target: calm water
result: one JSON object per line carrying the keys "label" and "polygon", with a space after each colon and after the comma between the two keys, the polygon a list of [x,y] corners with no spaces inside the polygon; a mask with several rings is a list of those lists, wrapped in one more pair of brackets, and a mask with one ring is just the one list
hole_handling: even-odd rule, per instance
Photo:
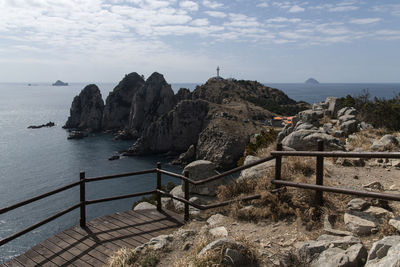
{"label": "calm water", "polygon": [[[88,177],[153,168],[157,161],[161,161],[165,169],[180,172],[179,168],[167,165],[168,160],[161,156],[145,157],[129,157],[114,161],[108,161],[109,157],[118,151],[125,149],[131,145],[131,141],[114,141],[111,135],[100,134],[81,140],[66,140],[67,132],[61,128],[69,114],[69,109],[73,98],[86,84],[73,84],[67,87],[53,87],[48,84],[40,84],[36,86],[28,86],[24,84],[0,84],[0,208],[1,208],[78,180],[80,171],[85,171]],[[77,203],[79,199],[79,191],[75,188],[23,207],[0,216],[0,238],[4,238],[57,212]],[[400,91],[400,84],[324,84],[316,85],[294,84],[267,84],[266,85],[283,90],[292,98],[309,102],[319,102],[329,96],[359,95],[363,89],[368,89],[372,96],[391,97]],[[79,210],[68,214],[19,238],[0,248],[0,263],[24,252],[34,245],[61,231],[79,223]],[[155,185],[155,175],[145,175],[129,178],[124,178],[87,184],[87,198],[92,199],[153,189]],[[88,219],[131,208],[134,198],[89,206],[87,210]],[[43,124],[53,120],[57,127],[37,129],[26,129],[30,125]],[[104,99],[116,84],[99,84]],[[197,84],[172,84],[175,92],[182,86],[193,90]],[[164,182],[172,180],[165,177]]]}

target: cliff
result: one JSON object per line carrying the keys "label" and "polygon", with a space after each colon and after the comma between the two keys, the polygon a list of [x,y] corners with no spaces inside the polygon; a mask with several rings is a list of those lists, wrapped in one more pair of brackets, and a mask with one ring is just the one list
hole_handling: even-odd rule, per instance
{"label": "cliff", "polygon": [[133,72],[125,76],[122,80],[107,97],[102,120],[102,128],[105,130],[117,130],[127,128],[129,125],[129,117],[131,110],[132,100],[134,96],[143,86],[145,82],[141,76],[135,72]]}
{"label": "cliff", "polygon": [[70,111],[70,115],[66,123],[62,128],[68,128],[91,131],[100,131],[104,107],[104,103],[102,99],[101,93],[98,87],[94,84],[90,84],[85,87],[80,93],[79,95],[75,97],[72,103]]}

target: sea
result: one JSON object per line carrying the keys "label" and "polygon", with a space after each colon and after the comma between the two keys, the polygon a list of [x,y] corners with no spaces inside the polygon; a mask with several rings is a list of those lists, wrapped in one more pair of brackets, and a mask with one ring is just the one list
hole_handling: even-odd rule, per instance
{"label": "sea", "polygon": [[[67,119],[72,100],[84,87],[87,83],[73,83],[68,86],[51,86],[51,83],[37,83],[30,86],[26,83],[0,83],[0,209],[13,204],[79,180],[79,172],[84,171],[87,177],[93,177],[155,168],[157,162],[161,162],[164,169],[180,173],[182,168],[168,164],[172,160],[163,155],[132,157],[123,157],[119,160],[109,161],[109,157],[131,146],[134,141],[114,141],[112,134],[93,134],[87,138],[79,140],[67,140],[68,132],[62,128]],[[289,97],[311,103],[320,102],[330,95],[339,97],[348,95],[357,96],[367,89],[371,96],[390,98],[400,93],[400,83],[384,83],[374,84],[362,83],[342,84],[336,83],[311,85],[300,83],[265,83],[265,85],[283,90]],[[0,240],[79,202],[79,192],[77,187],[0,215]],[[0,264],[26,251],[33,246],[59,232],[79,224],[79,211],[78,209],[51,222],[0,247]],[[87,199],[94,199],[154,189],[156,182],[155,174],[143,175],[96,182],[87,184]],[[132,205],[139,198],[132,198],[87,206],[87,220],[119,211],[131,209]],[[104,100],[117,83],[97,83],[102,93]],[[200,83],[176,83],[171,85],[175,92],[180,88],[194,89]],[[28,126],[45,124],[50,121],[55,122],[56,127],[36,129],[27,129]],[[170,182],[181,183],[173,178],[163,176],[163,184]]]}

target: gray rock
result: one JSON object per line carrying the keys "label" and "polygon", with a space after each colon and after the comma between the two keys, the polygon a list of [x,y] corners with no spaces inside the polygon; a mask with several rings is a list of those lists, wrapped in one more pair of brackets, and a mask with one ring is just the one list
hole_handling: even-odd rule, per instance
{"label": "gray rock", "polygon": [[248,258],[241,254],[239,250],[227,248],[225,252],[224,258],[222,263],[227,265],[230,266],[240,267],[244,266],[248,266],[251,264],[248,259]]}
{"label": "gray rock", "polygon": [[328,110],[332,118],[336,118],[337,116],[338,111],[341,105],[342,100],[341,102],[340,98],[334,97],[328,97],[327,99],[326,97],[325,103],[329,104],[328,105]]}
{"label": "gray rock", "polygon": [[[215,169],[217,167],[212,162],[204,160],[198,160],[191,163],[185,167],[183,172],[189,172],[189,178],[196,181],[211,177],[218,174]],[[190,193],[197,193],[195,194],[214,196],[219,185],[221,185],[223,182],[222,178],[217,180],[207,183],[203,185],[194,185],[190,184],[189,187]],[[183,184],[182,189],[183,191]]]}
{"label": "gray rock", "polygon": [[209,230],[209,233],[215,238],[226,237],[228,235],[228,231],[227,230],[224,226],[219,226],[221,227],[216,227]]}
{"label": "gray rock", "polygon": [[216,226],[220,224],[222,224],[229,218],[225,216],[220,214],[215,214],[211,216],[207,219],[207,224],[210,226]]}
{"label": "gray rock", "polygon": [[334,131],[334,129],[332,123],[325,123],[323,126],[324,131],[328,134],[332,134]]}
{"label": "gray rock", "polygon": [[300,247],[298,253],[300,258],[304,259],[308,262],[311,262],[317,258],[318,258],[319,254],[329,248],[336,247],[340,248],[344,248],[356,244],[361,243],[360,239],[353,236],[347,236],[343,237],[328,235],[322,235],[315,241],[308,241],[298,244]]}
{"label": "gray rock", "polygon": [[[374,243],[368,254],[368,260],[366,266],[371,267],[380,266],[384,267],[391,266],[400,266],[398,265],[390,265],[397,262],[400,264],[400,236],[396,235],[397,236],[388,236]],[[389,265],[384,265],[388,263]]]}
{"label": "gray rock", "polygon": [[312,124],[308,122],[305,122],[299,121],[296,125],[294,129],[293,130],[293,131],[306,130],[317,130],[319,129]]}
{"label": "gray rock", "polygon": [[149,243],[148,241],[148,246],[154,250],[163,250],[167,248],[173,239],[173,235],[161,235],[150,239]]}
{"label": "gray rock", "polygon": [[362,211],[368,208],[371,205],[368,202],[363,199],[359,198],[355,198],[348,202],[347,207],[348,210],[358,211]]}
{"label": "gray rock", "polygon": [[312,124],[315,126],[319,126],[319,119],[323,118],[324,114],[324,112],[319,110],[318,111],[310,110],[306,110],[299,112],[297,116],[298,116],[299,120],[305,122]]}
{"label": "gray rock", "polygon": [[396,228],[400,233],[400,216],[397,217],[389,220],[389,224]]}
{"label": "gray rock", "polygon": [[393,146],[397,146],[399,145],[399,141],[398,140],[395,136],[388,134],[384,136],[379,140],[375,140],[373,143],[371,147],[371,150],[378,151],[384,151],[389,149],[393,147]]}
{"label": "gray rock", "polygon": [[339,130],[338,131],[334,131],[333,136],[337,138],[344,137],[345,135],[343,131]]}
{"label": "gray rock", "polygon": [[393,217],[393,213],[385,209],[380,207],[370,206],[369,208],[364,211],[366,213],[376,218],[389,218]]}
{"label": "gray rock", "polygon": [[172,162],[172,164],[179,165],[181,164],[184,165],[188,164],[195,160],[196,156],[195,147],[194,145],[190,145],[190,146],[187,151],[181,154],[177,159]]}
{"label": "gray rock", "polygon": [[70,115],[66,123],[63,128],[83,130],[90,131],[100,131],[102,126],[101,125],[104,107],[104,103],[102,99],[101,93],[98,87],[94,84],[90,84],[85,87],[80,93],[79,95],[75,97],[72,103],[70,111]]}
{"label": "gray rock", "polygon": [[334,229],[334,225],[337,219],[337,216],[333,215],[326,215],[324,218],[324,234],[338,236],[351,236],[352,234],[351,232]]}
{"label": "gray rock", "polygon": [[343,124],[345,122],[353,120],[356,120],[356,117],[353,115],[344,115],[340,117],[339,118],[339,124]]}
{"label": "gray rock", "polygon": [[244,248],[242,244],[233,240],[226,238],[221,238],[210,243],[203,248],[198,254],[199,257],[203,256],[207,252],[223,246],[226,247],[234,247],[238,249],[243,248]]}
{"label": "gray rock", "polygon": [[363,189],[364,188],[368,190],[375,191],[383,191],[384,189],[383,185],[379,182],[378,181],[374,181],[374,182],[369,183],[365,185],[363,185]]}
{"label": "gray rock", "polygon": [[370,215],[363,212],[357,211],[349,211],[344,214],[344,221],[347,229],[353,233],[360,236],[363,235],[370,235],[376,228],[379,222],[378,222],[376,218]]}
{"label": "gray rock", "polygon": [[321,140],[324,141],[325,150],[345,150],[344,146],[340,142],[339,140],[330,135],[312,130],[300,130],[292,133],[283,139],[282,142],[283,146],[287,146],[296,150],[317,150],[317,142]]}
{"label": "gray rock", "polygon": [[133,211],[134,210],[143,210],[152,209],[156,209],[156,206],[150,203],[146,202],[142,202],[138,204],[134,207]]}
{"label": "gray rock", "polygon": [[[241,171],[239,178],[236,180],[240,181],[244,179],[251,179],[263,177],[267,168],[271,168],[275,166],[275,159],[269,161]],[[257,157],[249,155],[250,156],[246,156],[244,163],[244,165],[250,164],[260,159],[261,158]]]}
{"label": "gray rock", "polygon": [[347,137],[347,135],[352,134],[358,131],[357,125],[358,127],[358,121],[356,120],[349,120],[344,122],[340,125],[340,129]]}
{"label": "gray rock", "polygon": [[349,267],[353,266],[356,267],[361,266],[365,263],[368,253],[366,248],[361,244],[356,244],[351,246],[345,250],[335,247],[333,248],[329,248],[321,253],[317,259],[310,265],[313,267]]}
{"label": "gray rock", "polygon": [[351,107],[345,107],[339,110],[338,111],[337,116],[338,118],[343,116],[346,115],[352,115],[356,116],[357,114],[357,110],[355,108]]}
{"label": "gray rock", "polygon": [[359,130],[365,130],[373,128],[373,127],[372,125],[365,122],[360,122],[359,127],[358,126]]}

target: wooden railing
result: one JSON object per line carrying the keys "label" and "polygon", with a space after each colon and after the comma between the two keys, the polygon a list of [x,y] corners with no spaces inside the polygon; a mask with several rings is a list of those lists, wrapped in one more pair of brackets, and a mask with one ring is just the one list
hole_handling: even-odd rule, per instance
{"label": "wooden railing", "polygon": [[[190,201],[189,184],[198,185],[202,185],[266,162],[275,159],[275,177],[271,182],[277,187],[271,191],[274,192],[279,191],[281,186],[287,186],[315,190],[316,194],[315,198],[317,204],[321,205],[323,202],[323,191],[329,192],[354,195],[400,201],[400,195],[372,192],[332,187],[323,186],[324,157],[366,158],[396,158],[400,159],[400,153],[396,152],[329,152],[323,151],[323,143],[318,141],[318,151],[282,151],[282,145],[278,143],[276,151],[272,151],[270,156],[211,177],[196,181],[189,178],[189,174],[186,170],[183,175],[163,170],[159,162],[155,169],[104,176],[90,178],[86,178],[85,172],[81,172],[79,181],[64,186],[46,193],[12,205],[4,208],[0,209],[0,215],[7,212],[39,200],[75,187],[79,186],[80,192],[80,201],[76,204],[45,219],[10,236],[0,240],[0,246],[1,246],[25,234],[80,207],[80,227],[86,227],[86,206],[92,204],[147,195],[156,194],[157,206],[157,211],[162,211],[161,197],[166,196],[184,203],[184,219],[189,221],[189,206],[202,210],[206,210],[231,204],[232,202],[259,199],[261,195],[257,194],[227,201],[205,205],[201,205]],[[151,173],[156,173],[156,186],[155,190],[146,191],[123,195],[91,200],[86,200],[86,183],[145,174]],[[282,158],[287,156],[316,157],[316,181],[315,185],[281,180]],[[161,189],[162,181],[162,174],[177,178],[183,181],[184,194],[183,198],[175,196]]]}

